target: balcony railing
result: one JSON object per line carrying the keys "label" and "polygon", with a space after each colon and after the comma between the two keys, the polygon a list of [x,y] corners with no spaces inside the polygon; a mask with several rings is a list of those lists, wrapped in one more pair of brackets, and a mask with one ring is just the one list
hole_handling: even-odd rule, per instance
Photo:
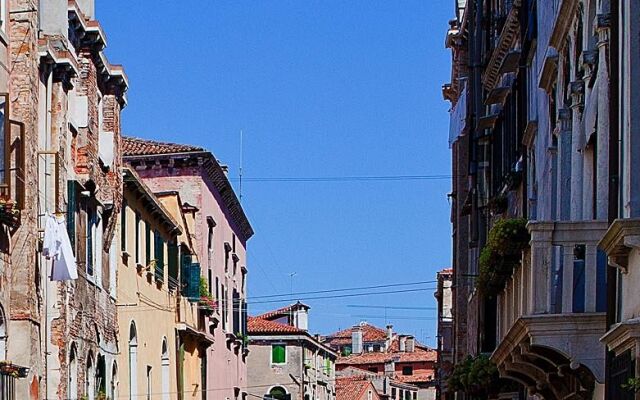
{"label": "balcony railing", "polygon": [[570,222],[530,222],[528,226],[531,236],[530,247],[523,256],[523,262],[521,266],[508,281],[506,287],[499,297],[499,311],[498,326],[500,338],[504,338],[516,320],[522,316],[545,314],[560,314],[604,312],[606,303],[606,255],[597,249],[597,244],[607,230],[607,221],[572,221]]}

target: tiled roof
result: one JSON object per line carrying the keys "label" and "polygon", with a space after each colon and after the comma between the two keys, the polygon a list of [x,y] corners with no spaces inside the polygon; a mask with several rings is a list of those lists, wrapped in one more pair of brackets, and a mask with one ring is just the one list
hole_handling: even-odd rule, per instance
{"label": "tiled roof", "polygon": [[[359,326],[362,329],[364,342],[381,342],[386,340],[387,335],[386,330],[374,326],[367,323],[364,323]],[[330,346],[336,348],[342,345],[351,344],[353,327],[337,332],[326,337],[326,343]]]}
{"label": "tiled roof", "polygon": [[366,352],[358,354],[351,354],[350,356],[338,357],[337,364],[353,365],[374,364],[378,364],[387,362],[393,360],[397,362],[435,362],[437,359],[437,353],[435,350],[417,346],[413,352],[401,352],[397,351],[383,352]]}
{"label": "tiled roof", "polygon": [[374,398],[379,398],[375,389],[371,382],[361,377],[345,377],[336,379],[336,400],[358,400],[367,399],[367,393],[370,389],[374,394]]}
{"label": "tiled roof", "polygon": [[434,377],[434,373],[433,372],[429,373],[421,373],[410,375],[400,375],[396,374],[393,379],[400,382],[405,383],[424,383],[431,382]]}
{"label": "tiled roof", "polygon": [[249,334],[256,334],[263,333],[270,334],[274,333],[297,334],[305,334],[306,332],[302,330],[295,327],[289,325],[267,320],[261,318],[255,317],[248,317],[247,325],[247,329]]}
{"label": "tiled roof", "polygon": [[310,307],[300,302],[286,306],[279,309],[267,312],[257,316],[256,318],[259,318],[268,320],[287,315],[292,311],[300,308],[304,308],[309,309]]}
{"label": "tiled roof", "polygon": [[206,150],[197,146],[163,142],[131,137],[122,137],[122,154],[125,156],[148,155],[169,154],[193,152],[201,152]]}

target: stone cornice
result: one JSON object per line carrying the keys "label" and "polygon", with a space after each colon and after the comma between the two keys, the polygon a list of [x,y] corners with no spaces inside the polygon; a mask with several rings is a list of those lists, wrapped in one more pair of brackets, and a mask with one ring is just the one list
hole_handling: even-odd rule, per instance
{"label": "stone cornice", "polygon": [[549,93],[553,84],[556,80],[556,76],[558,68],[558,59],[559,59],[557,50],[552,47],[547,48],[547,49],[539,77],[538,78],[538,87],[543,89]]}
{"label": "stone cornice", "polygon": [[640,342],[640,318],[635,318],[614,325],[607,333],[600,338],[600,341],[606,345],[608,350],[614,352],[616,356],[635,346],[637,342]]}
{"label": "stone cornice", "polygon": [[40,57],[45,63],[53,65],[53,68],[56,79],[60,80],[69,87],[72,87],[72,78],[78,76],[79,72],[79,67],[75,55],[64,46],[63,41],[58,38],[43,38],[38,40],[38,53]]}
{"label": "stone cornice", "polygon": [[578,0],[562,0],[556,17],[551,35],[548,44],[556,49],[562,49],[564,46],[564,41],[569,30],[576,15]]}
{"label": "stone cornice", "polygon": [[626,273],[628,268],[628,257],[632,248],[640,249],[640,219],[616,219],[611,225],[606,233],[598,245],[608,256],[609,264],[621,269]]}

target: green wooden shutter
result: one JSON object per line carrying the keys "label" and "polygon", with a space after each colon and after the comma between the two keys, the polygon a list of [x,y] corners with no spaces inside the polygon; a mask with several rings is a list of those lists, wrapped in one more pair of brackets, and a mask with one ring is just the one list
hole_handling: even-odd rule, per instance
{"label": "green wooden shutter", "polygon": [[190,266],[191,271],[189,277],[189,281],[188,285],[189,289],[188,297],[193,301],[197,301],[200,296],[199,290],[200,284],[200,277],[201,273],[200,268],[200,263],[192,263]]}
{"label": "green wooden shutter", "polygon": [[154,232],[154,257],[156,262],[155,267],[155,279],[158,281],[164,281],[164,241],[156,229]]}
{"label": "green wooden shutter", "polygon": [[277,364],[281,364],[285,363],[286,359],[286,347],[283,345],[273,345],[272,348],[272,363]]}
{"label": "green wooden shutter", "polygon": [[187,293],[188,291],[188,284],[190,280],[190,276],[191,270],[190,268],[192,257],[190,254],[183,253],[181,256],[181,260],[180,279],[181,286],[180,291],[183,297],[188,297]]}
{"label": "green wooden shutter", "polygon": [[168,245],[168,272],[169,278],[168,280],[169,288],[172,289],[176,287],[178,280],[178,246],[176,240],[171,240]]}
{"label": "green wooden shutter", "polygon": [[67,183],[68,196],[67,197],[67,229],[72,248],[75,254],[76,234],[76,212],[76,188],[75,181],[69,180]]}

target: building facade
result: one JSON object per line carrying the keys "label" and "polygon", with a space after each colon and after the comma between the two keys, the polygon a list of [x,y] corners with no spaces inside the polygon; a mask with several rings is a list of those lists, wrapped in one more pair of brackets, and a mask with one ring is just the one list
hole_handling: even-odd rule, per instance
{"label": "building facade", "polygon": [[[415,393],[417,400],[435,400],[435,372],[437,352],[432,349],[417,342],[413,336],[393,333],[393,328],[390,324],[384,329],[363,322],[353,327],[328,335],[324,340],[326,344],[341,354],[336,363],[336,371],[340,376],[344,370],[347,376],[353,376],[353,372],[345,371],[352,368],[390,378],[389,382],[383,378],[381,387],[376,386],[381,394],[393,398],[403,399],[408,395],[412,397]],[[409,385],[405,387],[392,384],[393,382]],[[397,393],[393,393],[397,387]]]}
{"label": "building facade", "polygon": [[[195,391],[205,393],[206,399],[241,399],[247,391],[246,302],[247,275],[246,258],[246,243],[253,234],[253,230],[226,176],[226,170],[210,152],[198,147],[131,138],[124,138],[123,143],[123,158],[139,175],[152,192],[161,195],[165,193],[178,193],[182,203],[182,210],[192,225],[193,254],[199,262],[188,273],[198,282],[201,278],[209,293],[203,293],[219,306],[206,313],[200,313],[193,323],[197,328],[194,336],[186,313],[181,335],[184,339],[184,352],[190,354],[191,361],[197,354],[200,358],[202,385]],[[199,301],[201,293],[195,290],[186,300]],[[193,364],[184,362],[193,374]],[[211,344],[194,344],[203,340]],[[195,389],[184,387],[185,392]]]}
{"label": "building facade", "polygon": [[[635,399],[634,389],[624,388],[627,377],[636,376],[628,348],[608,345],[616,326],[633,314],[616,311],[616,298],[623,298],[625,275],[615,268],[615,257],[621,224],[610,223],[617,218],[631,218],[634,198],[632,163],[628,157],[633,140],[633,67],[629,67],[629,54],[619,50],[632,45],[627,30],[633,19],[635,2],[599,0],[498,1],[457,0],[445,43],[452,50],[452,81],[444,86],[443,94],[451,103],[450,143],[453,156],[452,216],[453,230],[453,360],[456,366],[488,356],[500,375],[481,394],[503,398],[526,399],[532,396],[545,399]],[[467,398],[476,394],[457,379],[453,388],[443,382],[440,389],[444,398]]]}
{"label": "building facade", "polygon": [[177,380],[176,317],[179,295],[179,274],[180,258],[178,241],[183,229],[181,225],[142,181],[133,170],[123,168],[124,198],[120,217],[119,244],[122,256],[117,260],[118,282],[117,294],[120,353],[117,361],[120,373],[119,384],[112,398],[146,398],[171,399],[178,390]]}
{"label": "building facade", "polygon": [[[114,265],[110,264],[116,217],[122,197],[119,153],[120,113],[126,104],[127,79],[121,67],[110,64],[103,52],[106,42],[104,33],[94,14],[93,1],[42,1],[18,0],[1,2],[1,42],[8,46],[8,58],[2,68],[9,71],[9,81],[0,84],[8,93],[4,116],[3,157],[4,214],[12,217],[3,221],[6,241],[10,236],[11,250],[3,260],[10,265],[11,276],[3,296],[9,295],[6,329],[6,359],[29,367],[28,377],[16,383],[13,395],[20,399],[97,397],[100,393],[111,394],[115,383],[118,328],[116,314]],[[52,261],[43,255],[40,244],[47,219],[52,215],[65,221],[67,235],[72,246],[73,268],[77,269],[78,279],[62,281],[52,280]],[[9,202],[20,211],[19,216],[8,207]]]}
{"label": "building facade", "polygon": [[453,327],[453,289],[452,285],[453,275],[453,270],[450,268],[440,270],[437,275],[437,289],[435,296],[438,304],[437,335],[437,341],[438,345],[437,352],[436,385],[436,390],[441,398],[442,389],[446,384],[447,379],[453,367],[453,338],[454,332]]}
{"label": "building facade", "polygon": [[308,307],[300,302],[286,307],[254,317],[249,317],[248,324],[249,354],[248,358],[249,376],[249,387],[248,392],[251,397],[278,400],[336,400],[336,384],[335,365],[337,353],[321,342],[319,336],[312,336],[308,331]]}

